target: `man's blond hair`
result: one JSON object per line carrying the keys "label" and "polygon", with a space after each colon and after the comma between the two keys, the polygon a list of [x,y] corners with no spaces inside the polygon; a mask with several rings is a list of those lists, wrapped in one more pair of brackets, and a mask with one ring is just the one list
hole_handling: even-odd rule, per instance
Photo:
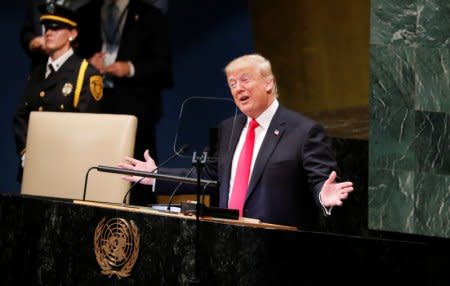
{"label": "man's blond hair", "polygon": [[236,69],[245,66],[250,66],[255,65],[260,73],[261,76],[266,78],[267,77],[271,78],[273,82],[273,86],[272,93],[275,97],[278,97],[277,85],[275,77],[272,71],[271,65],[270,61],[265,58],[259,54],[249,54],[238,57],[227,64],[224,70],[227,75]]}

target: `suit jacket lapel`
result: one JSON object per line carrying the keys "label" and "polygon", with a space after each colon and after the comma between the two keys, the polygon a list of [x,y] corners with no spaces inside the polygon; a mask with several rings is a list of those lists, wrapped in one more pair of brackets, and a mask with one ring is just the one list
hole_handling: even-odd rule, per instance
{"label": "suit jacket lapel", "polygon": [[128,38],[130,38],[139,37],[136,35],[130,35],[134,32],[132,28],[134,24],[134,22],[139,21],[139,10],[138,12],[135,6],[135,1],[131,0],[130,0],[128,6],[127,10],[128,9],[120,40],[119,48],[116,61],[117,60],[122,60],[124,56],[126,58],[123,54],[127,52],[127,48],[125,48],[128,42],[130,44],[134,42],[135,41],[129,41]]}
{"label": "suit jacket lapel", "polygon": [[286,121],[282,117],[282,107],[280,106],[273,117],[261,146],[255,162],[249,184],[249,186],[246,197],[248,199],[254,191],[257,184],[260,179],[267,164],[269,160],[279,141],[282,137],[286,127]]}
{"label": "suit jacket lapel", "polygon": [[225,191],[226,195],[225,202],[226,202],[225,206],[228,205],[228,199],[231,186],[230,187],[230,182],[232,162],[235,150],[241,134],[244,127],[246,123],[246,116],[241,114],[237,119],[234,129],[231,134],[232,137],[230,141],[231,146],[230,146],[229,150],[233,150],[232,152],[228,152],[224,158],[224,179],[221,183]]}

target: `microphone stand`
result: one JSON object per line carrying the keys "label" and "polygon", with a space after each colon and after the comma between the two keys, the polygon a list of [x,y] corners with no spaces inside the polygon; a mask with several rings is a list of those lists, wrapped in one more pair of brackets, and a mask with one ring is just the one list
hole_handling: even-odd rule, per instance
{"label": "microphone stand", "polygon": [[[89,173],[94,169],[100,172],[112,173],[143,177],[148,177],[157,179],[162,180],[188,184],[198,184],[198,180],[191,178],[170,175],[160,174],[152,172],[140,171],[122,168],[101,165],[90,167],[86,174],[85,179],[83,195],[83,201],[85,200],[86,196],[87,185]],[[218,181],[208,180],[200,180],[200,184],[205,185],[209,185],[216,186]]]}
{"label": "microphone stand", "polygon": [[199,252],[200,244],[200,217],[203,213],[203,206],[200,202],[200,195],[202,192],[201,181],[201,171],[205,164],[207,160],[207,152],[203,152],[200,156],[194,151],[192,159],[192,164],[195,165],[197,173],[197,181],[196,204],[196,218],[195,223],[196,227],[195,232],[195,245],[194,249],[195,253],[195,266],[194,275],[188,283],[191,285],[200,285],[200,251]]}
{"label": "microphone stand", "polygon": [[[171,212],[171,206],[175,195],[178,190],[183,184],[181,181],[174,189],[171,194],[169,199],[167,207],[167,211]],[[187,177],[191,174],[195,167],[192,167],[188,172],[185,177]]]}
{"label": "microphone stand", "polygon": [[85,201],[87,188],[88,178],[91,171],[95,169],[97,170],[97,167],[93,166],[95,167],[90,167],[86,173],[85,176],[84,187],[83,191],[83,195],[82,200]]}

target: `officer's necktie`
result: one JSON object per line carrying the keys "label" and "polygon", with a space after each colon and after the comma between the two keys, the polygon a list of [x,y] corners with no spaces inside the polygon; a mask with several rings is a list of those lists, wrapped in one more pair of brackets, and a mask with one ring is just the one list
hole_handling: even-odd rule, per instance
{"label": "officer's necktie", "polygon": [[111,47],[116,44],[116,39],[118,31],[118,25],[119,9],[117,5],[116,6],[116,2],[117,1],[111,0],[107,7],[107,11],[105,27],[104,26],[106,40],[107,44],[107,47]]}
{"label": "officer's necktie", "polygon": [[49,64],[48,67],[47,75],[46,78],[50,77],[55,71],[55,70],[52,64]]}
{"label": "officer's necktie", "polygon": [[249,182],[252,159],[255,139],[255,128],[259,126],[255,119],[252,119],[249,124],[244,144],[240,154],[238,163],[235,175],[233,187],[228,207],[232,209],[239,209],[240,216],[244,215],[243,214],[243,207],[246,197]]}

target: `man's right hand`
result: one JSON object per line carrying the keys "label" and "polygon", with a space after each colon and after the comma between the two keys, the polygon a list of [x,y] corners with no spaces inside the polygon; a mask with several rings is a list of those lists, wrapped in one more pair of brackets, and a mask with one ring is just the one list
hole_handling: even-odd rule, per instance
{"label": "man's right hand", "polygon": [[99,72],[103,74],[105,72],[104,69],[105,69],[104,64],[104,53],[100,52],[96,52],[89,60],[89,61]]}
{"label": "man's right hand", "polygon": [[45,50],[45,41],[43,36],[39,36],[34,38],[29,42],[29,46],[28,46],[30,51],[35,51],[44,52]]}
{"label": "man's right hand", "polygon": [[[156,169],[157,167],[154,161],[149,154],[149,152],[147,149],[144,153],[144,157],[145,161],[138,160],[130,157],[126,157],[124,158],[124,162],[118,164],[118,167],[128,169],[140,171],[144,171],[149,172]],[[143,177],[135,176],[124,176],[123,179],[131,182],[135,182],[139,181]],[[152,178],[145,178],[139,183],[149,185],[153,185],[154,183],[154,179]]]}

